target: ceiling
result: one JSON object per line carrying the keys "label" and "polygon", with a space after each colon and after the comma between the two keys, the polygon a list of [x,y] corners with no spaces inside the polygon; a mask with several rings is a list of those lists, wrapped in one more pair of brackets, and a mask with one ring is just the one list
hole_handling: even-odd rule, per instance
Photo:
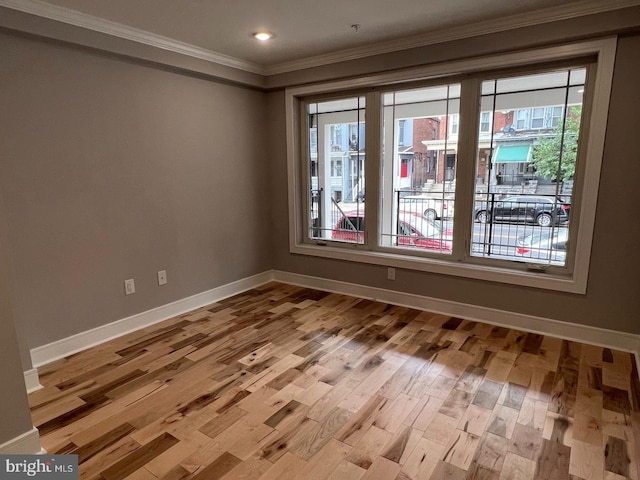
{"label": "ceiling", "polygon": [[[70,18],[78,25],[107,25],[110,30],[122,32],[128,29],[140,38],[150,35],[198,49],[245,66],[247,70],[262,71],[266,69],[294,70],[296,63],[314,61],[324,63],[371,54],[449,39],[469,36],[470,32],[483,33],[638,4],[638,0],[456,0],[154,0],[1,0],[0,4],[14,8],[21,3],[43,11],[47,9],[61,17]],[[277,37],[267,42],[259,42],[252,37],[252,33],[261,30],[273,32]]]}

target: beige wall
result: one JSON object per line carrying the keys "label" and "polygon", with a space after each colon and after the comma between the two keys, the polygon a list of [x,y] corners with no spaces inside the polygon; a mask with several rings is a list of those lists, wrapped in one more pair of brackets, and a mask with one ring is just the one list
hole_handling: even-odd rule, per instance
{"label": "beige wall", "polygon": [[17,437],[30,431],[32,427],[25,386],[20,355],[14,325],[11,304],[9,284],[12,270],[7,245],[6,224],[1,201],[0,199],[0,366],[0,385],[2,385],[2,391],[0,403],[1,418],[0,427],[0,445],[8,442]]}
{"label": "beige wall", "polygon": [[[14,314],[26,368],[30,368],[27,350],[267,270],[272,266],[269,249],[269,194],[266,180],[270,166],[265,150],[265,98],[264,93],[170,72],[88,50],[0,32],[0,116],[0,185],[5,206],[11,256],[15,269],[11,290]],[[137,294],[124,296],[123,280],[135,278]],[[162,287],[157,286],[156,271],[167,269],[169,283]]]}
{"label": "beige wall", "polygon": [[[637,118],[640,111],[640,97],[637,90],[640,76],[640,35],[630,35],[619,40],[604,157],[587,295],[575,295],[413,271],[397,271],[397,281],[386,281],[386,268],[362,264],[288,254],[288,224],[285,215],[274,215],[276,258],[275,269],[400,291],[582,324],[629,332],[640,333],[638,314],[640,310],[640,250],[637,246],[640,235],[640,224],[637,220],[638,192],[640,185],[640,150],[637,141]],[[274,162],[274,212],[287,211],[287,184],[284,115],[284,93],[274,92],[269,95],[269,123],[273,150],[271,156]],[[488,48],[485,40],[477,43],[484,49]],[[492,45],[497,50],[499,45]]]}

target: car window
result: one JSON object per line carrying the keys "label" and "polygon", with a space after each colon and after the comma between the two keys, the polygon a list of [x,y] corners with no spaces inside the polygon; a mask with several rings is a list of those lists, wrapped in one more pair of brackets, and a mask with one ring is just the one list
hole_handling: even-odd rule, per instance
{"label": "car window", "polygon": [[412,234],[422,237],[435,237],[440,235],[441,231],[440,227],[426,219],[422,217],[418,216],[411,216],[407,219]]}
{"label": "car window", "polygon": [[343,217],[339,225],[338,229],[349,230],[355,230],[360,232],[364,231],[364,217],[358,217],[350,216],[348,217]]}
{"label": "car window", "polygon": [[550,237],[550,234],[546,232],[542,233],[534,234],[524,237],[523,242],[523,244],[529,246],[540,243],[548,241]]}
{"label": "car window", "polygon": [[403,236],[409,236],[413,233],[411,227],[404,222],[399,222],[399,234]]}
{"label": "car window", "polygon": [[560,242],[555,243],[552,245],[552,249],[558,250],[561,251],[566,251],[567,249],[566,241],[562,241]]}

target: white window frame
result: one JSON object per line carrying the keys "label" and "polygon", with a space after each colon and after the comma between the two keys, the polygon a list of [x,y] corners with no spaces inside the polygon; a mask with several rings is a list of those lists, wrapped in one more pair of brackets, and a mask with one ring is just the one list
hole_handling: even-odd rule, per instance
{"label": "white window frame", "polygon": [[447,133],[451,136],[453,136],[458,135],[459,127],[459,114],[453,114],[451,115],[450,116],[450,131]]}
{"label": "white window frame", "polygon": [[[535,107],[530,110],[531,112],[530,116],[531,122],[531,129],[536,130],[547,128],[545,125],[545,107]],[[540,116],[535,116],[536,112],[536,110],[542,110],[542,115]],[[536,120],[540,122],[539,126],[533,125]]]}
{"label": "white window frame", "polygon": [[[564,106],[554,106],[550,107],[547,107],[551,110],[550,119],[550,124],[545,127],[549,128],[554,128],[559,124],[561,123],[564,117]],[[560,109],[560,115],[556,116],[554,113],[556,109]],[[557,121],[554,125],[554,119],[557,119]]]}
{"label": "white window frame", "polygon": [[407,119],[399,119],[398,122],[398,146],[400,146],[404,147],[405,145],[404,139],[405,133],[406,123]]}
{"label": "white window frame", "polygon": [[[491,112],[487,111],[482,111],[481,113],[479,130],[481,134],[487,134],[491,133],[492,125],[492,123],[493,125]],[[483,123],[487,125],[487,129],[482,129]],[[483,120],[484,115],[485,116],[487,117],[487,121],[485,123]]]}
{"label": "white window frame", "polygon": [[[450,275],[516,285],[582,294],[586,292],[599,183],[617,41],[616,36],[601,39],[471,59],[443,63],[345,80],[288,88],[285,93],[289,208],[289,249],[292,253]],[[308,240],[307,233],[306,193],[309,187],[303,159],[306,146],[301,130],[306,131],[306,122],[300,106],[303,99],[312,95],[344,93],[360,88],[389,85],[513,67],[533,67],[548,62],[577,59],[586,56],[596,56],[597,62],[588,79],[589,101],[585,103],[585,117],[589,121],[583,127],[581,148],[582,178],[576,180],[576,197],[580,201],[572,211],[572,221],[577,223],[572,239],[575,260],[566,272],[535,270],[535,265],[515,265],[509,268],[491,263],[475,263],[472,259],[417,257],[371,249],[368,244],[378,242],[370,221],[366,223],[365,244],[336,244],[332,242]],[[380,198],[380,180],[378,176],[380,161],[380,135],[366,135],[367,182],[366,183],[367,217],[378,218],[379,202],[368,200]],[[468,170],[457,179],[456,217],[461,208],[471,208],[472,202],[475,162],[469,157],[464,162],[459,160],[457,168]],[[477,107],[462,105],[460,118],[462,130],[478,132]],[[381,112],[368,101],[381,94],[375,91],[368,93],[365,124],[381,125]],[[471,226],[457,221],[456,242],[469,242]],[[467,135],[465,145],[459,143],[459,151],[476,152],[475,135]]]}
{"label": "white window frame", "polygon": [[[530,123],[531,109],[519,109],[515,111],[514,118],[514,123],[513,128],[518,131],[525,130],[530,130]],[[522,124],[519,123],[522,122]]]}

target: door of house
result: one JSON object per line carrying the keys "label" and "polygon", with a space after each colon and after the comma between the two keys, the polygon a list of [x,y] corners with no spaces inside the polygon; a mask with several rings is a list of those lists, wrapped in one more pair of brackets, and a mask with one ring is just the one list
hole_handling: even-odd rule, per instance
{"label": "door of house", "polygon": [[444,181],[450,182],[454,180],[455,176],[455,164],[456,154],[446,154],[445,161],[445,170]]}

